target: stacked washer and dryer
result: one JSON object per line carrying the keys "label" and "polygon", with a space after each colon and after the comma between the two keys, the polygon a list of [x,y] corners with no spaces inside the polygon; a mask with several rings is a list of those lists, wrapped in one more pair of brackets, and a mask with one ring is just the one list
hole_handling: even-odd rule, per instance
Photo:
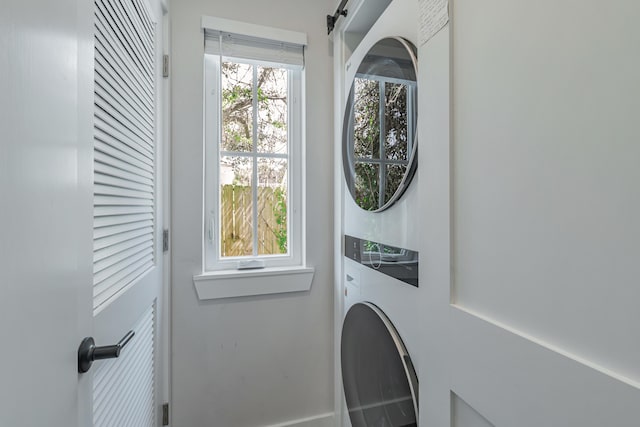
{"label": "stacked washer and dryer", "polygon": [[[418,396],[419,368],[416,364],[419,333],[418,315],[419,259],[418,249],[417,130],[417,6],[415,0],[392,0],[366,33],[344,65],[344,99],[341,144],[343,168],[342,193],[342,222],[343,242],[342,277],[338,289],[341,300],[340,350],[338,363],[342,380],[342,425],[356,427],[405,427],[418,425]],[[365,0],[359,9],[367,8]]]}

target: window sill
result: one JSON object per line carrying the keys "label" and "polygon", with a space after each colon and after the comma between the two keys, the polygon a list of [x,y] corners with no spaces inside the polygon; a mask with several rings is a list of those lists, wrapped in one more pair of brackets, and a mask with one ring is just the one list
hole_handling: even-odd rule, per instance
{"label": "window sill", "polygon": [[229,270],[208,272],[192,277],[199,300],[206,300],[263,295],[306,291],[310,290],[315,269],[311,267],[293,266],[295,267],[278,267],[250,270]]}

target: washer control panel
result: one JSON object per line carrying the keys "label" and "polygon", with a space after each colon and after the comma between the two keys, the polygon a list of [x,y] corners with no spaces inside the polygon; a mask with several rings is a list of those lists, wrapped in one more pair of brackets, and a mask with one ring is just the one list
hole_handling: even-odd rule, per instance
{"label": "washer control panel", "polygon": [[409,249],[397,247],[382,243],[345,235],[345,256],[354,261],[389,276],[416,287],[418,287],[418,272],[419,256],[418,252]]}

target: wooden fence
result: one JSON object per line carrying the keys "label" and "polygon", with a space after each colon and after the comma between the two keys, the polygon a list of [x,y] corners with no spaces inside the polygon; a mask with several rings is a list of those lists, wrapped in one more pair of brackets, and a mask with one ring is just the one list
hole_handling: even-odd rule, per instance
{"label": "wooden fence", "polygon": [[[253,233],[252,188],[248,186],[223,185],[221,196],[221,253],[222,257],[237,256],[249,256],[253,254]],[[286,193],[279,188],[258,187],[258,255],[287,253],[287,216]]]}

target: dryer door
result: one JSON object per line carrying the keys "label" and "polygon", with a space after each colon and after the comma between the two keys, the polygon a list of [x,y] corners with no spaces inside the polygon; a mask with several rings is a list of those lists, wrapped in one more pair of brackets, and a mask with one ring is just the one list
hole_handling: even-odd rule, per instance
{"label": "dryer door", "polygon": [[344,320],[341,341],[341,357],[343,384],[347,407],[350,419],[353,427],[402,427],[417,426],[418,403],[418,382],[411,360],[401,339],[391,322],[379,308],[369,303],[357,303],[350,308]]}

